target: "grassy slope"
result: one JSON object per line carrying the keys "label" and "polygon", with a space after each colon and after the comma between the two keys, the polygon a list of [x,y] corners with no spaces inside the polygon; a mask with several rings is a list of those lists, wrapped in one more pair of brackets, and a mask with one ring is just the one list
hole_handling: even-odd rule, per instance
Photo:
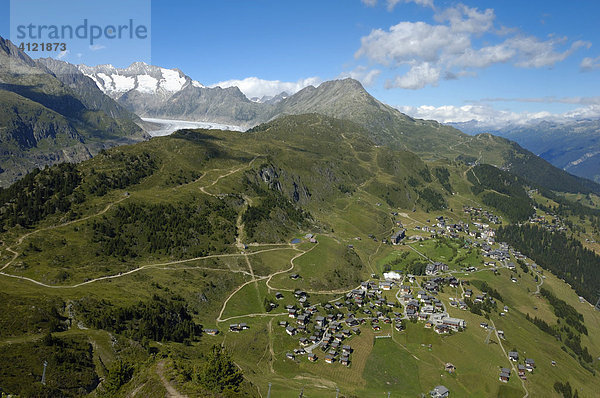
{"label": "grassy slope", "polygon": [[[89,194],[85,203],[75,210],[79,217],[93,216],[118,200],[160,203],[183,201],[212,194],[240,191],[244,178],[253,179],[267,164],[277,170],[282,191],[293,200],[293,184],[307,187],[312,195],[301,203],[313,216],[315,226],[286,237],[286,241],[305,232],[317,232],[318,245],[303,243],[295,250],[287,245],[248,247],[248,259],[257,278],[288,269],[293,257],[313,248],[292,262],[302,279],[293,282],[286,272],[269,279],[270,291],[264,279],[241,288],[225,306],[222,318],[263,311],[262,299],[280,289],[286,297],[272,313],[279,313],[286,304],[294,303],[292,294],[284,289],[328,290],[318,278],[330,272],[350,243],[363,262],[362,276],[366,278],[373,272],[381,272],[383,265],[398,252],[410,251],[407,261],[420,257],[407,246],[391,247],[380,243],[394,228],[390,211],[400,211],[399,218],[412,234],[422,234],[413,229],[440,214],[465,221],[462,204],[477,205],[464,176],[467,166],[444,164],[452,172],[450,181],[456,195],[445,195],[449,208],[427,214],[416,202],[417,192],[407,186],[402,194],[412,197],[403,209],[392,207],[368,185],[375,180],[387,185],[402,183],[409,175],[443,193],[438,181],[424,182],[416,171],[425,166],[410,154],[398,152],[399,166],[383,170],[377,158],[384,151],[353,138],[353,132],[361,132],[358,127],[312,117],[311,128],[293,118],[284,125],[272,125],[248,138],[236,132],[202,132],[214,137],[206,140],[190,134],[155,139],[133,146],[117,149],[128,153],[151,152],[159,161],[159,170],[139,184],[98,197]],[[369,328],[349,341],[356,350],[351,368],[319,362],[311,365],[303,356],[296,363],[285,359],[285,353],[298,346],[296,340],[288,336],[276,323],[287,316],[238,318],[250,325],[250,330],[239,334],[225,333],[217,337],[205,337],[197,344],[200,351],[223,341],[250,381],[264,394],[270,381],[277,396],[296,396],[302,387],[313,396],[330,396],[338,385],[343,392],[364,396],[379,396],[388,391],[409,396],[428,391],[440,382],[463,396],[521,396],[523,391],[516,376],[505,386],[497,382],[498,368],[509,365],[497,343],[484,344],[487,332],[477,326],[484,318],[452,309],[451,314],[467,319],[468,331],[443,338],[417,324],[409,324],[407,332],[393,332],[393,339],[375,340]],[[25,281],[1,277],[0,288],[27,302],[40,295],[67,301],[89,296],[126,304],[169,290],[183,295],[204,327],[219,327],[224,332],[230,322],[215,322],[223,307],[224,300],[243,283],[250,281],[248,265],[243,255],[232,247],[231,256],[149,267],[128,275],[72,288],[45,288]],[[532,277],[524,275],[517,284],[510,283],[507,271],[497,276],[486,270],[463,278],[485,280],[502,294],[511,309],[508,316],[491,318],[507,333],[506,349],[514,347],[535,357],[539,369],[526,381],[531,396],[551,396],[551,384],[567,375],[572,385],[580,390],[580,396],[591,396],[599,380],[585,371],[550,338],[523,318],[537,306],[537,316],[553,321],[552,312],[543,301],[527,293],[536,289]],[[22,253],[30,242],[44,247],[44,255],[31,252],[21,255],[5,271],[15,275],[23,275],[54,285],[73,285],[93,276],[110,275],[150,264],[160,264],[176,260],[166,255],[149,255],[125,261],[90,256],[88,220],[33,234],[16,247],[13,242],[26,231],[16,228],[3,235],[4,244]],[[579,302],[567,285],[546,274],[545,285],[584,314],[589,330],[599,330],[599,314]],[[452,264],[452,243],[428,241],[410,245],[431,258]],[[103,332],[85,331],[105,363],[114,360],[114,351],[103,342]],[[135,377],[130,388],[161,389],[150,369],[142,366],[141,374]],[[85,174],[91,169],[108,170],[114,166],[102,156],[80,165]],[[600,352],[597,332],[582,340],[596,358]],[[473,265],[481,260],[457,246],[456,258]],[[321,302],[339,298],[340,294],[311,294],[310,302]],[[454,362],[458,370],[454,377],[443,373],[443,363]],[[201,172],[184,185],[173,184],[175,178]],[[40,225],[45,228],[66,221],[54,215]],[[54,276],[63,269],[71,273],[65,280],[57,281]],[[6,249],[1,252],[3,265],[13,257]],[[351,193],[338,189],[342,183],[355,187]],[[23,334],[35,340],[38,331],[32,329]],[[329,132],[342,130],[347,139]],[[366,236],[372,233],[379,239],[377,243]],[[555,368],[549,365],[551,358],[560,364]],[[392,333],[388,325],[379,334]]]}

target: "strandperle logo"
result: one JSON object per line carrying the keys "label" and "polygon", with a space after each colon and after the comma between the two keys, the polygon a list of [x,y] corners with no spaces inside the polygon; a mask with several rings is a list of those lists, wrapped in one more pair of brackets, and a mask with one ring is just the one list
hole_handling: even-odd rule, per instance
{"label": "strandperle logo", "polygon": [[143,24],[137,24],[133,19],[129,19],[126,23],[98,25],[89,23],[88,19],[83,19],[82,23],[78,25],[67,24],[63,25],[54,25],[36,24],[30,23],[26,25],[22,24],[16,26],[17,35],[17,39],[22,40],[69,40],[76,39],[89,40],[89,45],[94,45],[94,42],[103,39],[115,40],[116,39],[127,39],[131,40],[138,39],[142,40],[147,39],[149,30],[147,26]]}

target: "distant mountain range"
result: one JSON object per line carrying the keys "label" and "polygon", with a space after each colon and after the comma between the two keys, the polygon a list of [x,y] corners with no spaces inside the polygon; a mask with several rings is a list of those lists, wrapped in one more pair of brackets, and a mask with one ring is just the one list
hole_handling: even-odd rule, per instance
{"label": "distant mountain range", "polygon": [[54,60],[33,60],[9,41],[0,37],[0,185],[5,186],[22,176],[33,168],[67,161],[76,162],[90,158],[104,148],[147,139],[147,135],[140,126],[144,123],[136,115],[128,111],[102,92],[93,82],[70,64]]}
{"label": "distant mountain range", "polygon": [[309,86],[292,95],[284,93],[272,98],[249,99],[236,87],[207,87],[176,69],[168,69],[137,62],[122,70],[109,65],[90,67],[83,65],[77,66],[52,59],[32,60],[8,41],[2,39],[0,55],[3,67],[0,71],[0,99],[3,103],[0,118],[1,128],[0,184],[7,185],[32,168],[65,161],[79,161],[89,158],[105,147],[147,139],[148,135],[140,127],[151,128],[140,121],[141,117],[207,122],[250,128],[282,116],[316,113],[353,122],[365,128],[374,144],[412,152],[427,160],[445,160],[486,163],[509,170],[536,184],[552,190],[571,192],[600,192],[600,185],[564,172],[511,141],[490,134],[468,135],[452,127],[433,121],[414,119],[372,97],[358,81],[349,78],[324,82],[317,87]]}
{"label": "distant mountain range", "polygon": [[475,122],[457,123],[451,125],[469,134],[475,134],[487,132],[507,138],[516,142],[554,165],[575,175],[600,182],[600,120],[574,120],[570,121],[541,121],[524,125],[511,125],[500,128],[490,128]]}

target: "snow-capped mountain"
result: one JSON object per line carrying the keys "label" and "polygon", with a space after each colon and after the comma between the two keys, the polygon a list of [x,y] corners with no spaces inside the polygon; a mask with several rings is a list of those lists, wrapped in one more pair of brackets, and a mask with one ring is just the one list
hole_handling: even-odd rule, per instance
{"label": "snow-capped mountain", "polygon": [[146,64],[142,62],[136,62],[126,68],[116,68],[112,65],[100,65],[93,67],[82,65],[78,65],[79,70],[85,75],[91,78],[103,92],[115,99],[119,99],[124,94],[133,90],[145,94],[151,94],[169,98],[173,94],[181,90],[188,85],[200,88],[205,87],[200,83],[193,80],[178,69],[168,69]]}
{"label": "snow-capped mountain", "polygon": [[258,103],[276,104],[277,103],[289,97],[290,95],[285,91],[282,92],[274,96],[266,96],[266,95],[262,97],[253,97],[249,99],[252,101]]}
{"label": "snow-capped mountain", "polygon": [[173,119],[200,122],[208,122],[219,123],[236,126],[248,127],[262,112],[258,104],[251,101],[236,87],[229,87],[224,89],[219,87],[209,88],[191,78],[178,69],[169,69],[151,65],[140,62],[136,62],[126,68],[116,68],[111,65],[101,65],[93,67],[82,65],[77,66],[82,73],[92,79],[104,93],[115,99],[118,103],[141,117],[150,118]]}

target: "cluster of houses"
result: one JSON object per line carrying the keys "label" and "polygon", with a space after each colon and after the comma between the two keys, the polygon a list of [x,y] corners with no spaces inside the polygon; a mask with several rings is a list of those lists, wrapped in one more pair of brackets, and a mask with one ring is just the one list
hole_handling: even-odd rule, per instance
{"label": "cluster of houses", "polygon": [[[521,379],[526,380],[526,376],[527,372],[532,372],[535,368],[535,361],[530,358],[526,358],[524,364],[518,364],[517,367],[518,375]],[[505,383],[509,381],[511,374],[511,370],[507,368],[501,368],[499,378],[499,380]],[[513,362],[519,362],[519,356],[518,352],[514,351],[510,351],[508,354],[509,358]]]}
{"label": "cluster of houses", "polygon": [[549,221],[544,217],[540,216],[530,217],[528,222],[532,224],[536,224],[548,230],[553,232],[560,231],[566,231],[567,227],[563,224],[558,216],[552,215],[552,219]]}
{"label": "cluster of houses", "polygon": [[448,271],[448,265],[444,263],[440,262],[435,262],[433,263],[429,263],[426,267],[425,271],[426,275],[430,275],[429,276]]}
{"label": "cluster of houses", "polygon": [[452,331],[457,332],[466,328],[466,323],[463,319],[450,317],[445,311],[443,304],[438,298],[429,294],[436,290],[440,283],[448,283],[454,286],[458,286],[458,282],[455,277],[441,278],[438,277],[429,282],[436,285],[429,285],[430,291],[420,290],[416,292],[416,300],[413,295],[412,288],[408,285],[401,285],[400,288],[401,299],[405,308],[405,314],[407,318],[421,321],[425,321],[425,328],[433,328],[436,333],[441,334],[446,334]]}
{"label": "cluster of houses", "polygon": [[501,219],[497,216],[490,212],[479,207],[475,207],[464,206],[463,211],[471,216],[471,220],[475,220],[481,222],[487,222],[495,224],[501,224]]}
{"label": "cluster of houses", "polygon": [[305,335],[299,338],[299,348],[285,354],[288,359],[294,360],[301,355],[306,355],[309,361],[314,362],[318,360],[318,356],[313,350],[318,347],[324,352],[323,360],[327,363],[339,363],[349,367],[353,350],[345,341],[354,335],[360,334],[360,325],[370,323],[375,331],[380,329],[380,322],[391,324],[393,320],[396,324],[397,330],[403,330],[401,314],[392,310],[397,306],[381,296],[382,292],[388,285],[371,281],[362,283],[360,287],[351,291],[346,295],[346,299],[321,305],[322,311],[318,310],[317,305],[310,305],[307,300],[309,294],[298,289],[294,293],[299,305],[286,305],[288,317],[294,320],[289,322],[285,320],[279,321],[279,326],[285,328],[286,333],[291,336]]}

